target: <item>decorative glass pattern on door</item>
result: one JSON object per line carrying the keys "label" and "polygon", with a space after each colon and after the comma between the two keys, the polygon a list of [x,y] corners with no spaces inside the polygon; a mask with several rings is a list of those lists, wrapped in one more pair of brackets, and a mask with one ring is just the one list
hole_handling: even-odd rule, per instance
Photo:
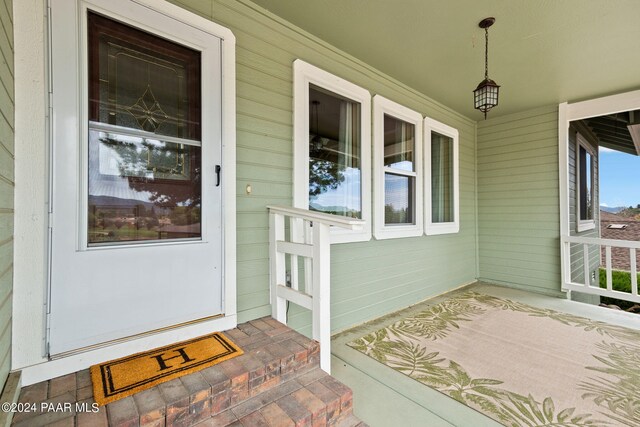
{"label": "decorative glass pattern on door", "polygon": [[201,137],[200,52],[93,13],[88,13],[89,119],[87,240],[90,245],[161,241],[169,239],[201,239]]}
{"label": "decorative glass pattern on door", "polygon": [[360,104],[329,91],[310,85],[309,96],[309,209],[332,214],[362,219],[361,182],[362,168],[360,154],[361,150],[360,121]]}

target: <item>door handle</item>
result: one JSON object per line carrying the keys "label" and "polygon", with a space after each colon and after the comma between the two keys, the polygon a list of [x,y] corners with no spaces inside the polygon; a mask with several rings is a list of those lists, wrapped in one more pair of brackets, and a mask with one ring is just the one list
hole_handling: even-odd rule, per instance
{"label": "door handle", "polygon": [[216,187],[220,186],[221,180],[221,165],[217,165],[215,166],[216,180]]}

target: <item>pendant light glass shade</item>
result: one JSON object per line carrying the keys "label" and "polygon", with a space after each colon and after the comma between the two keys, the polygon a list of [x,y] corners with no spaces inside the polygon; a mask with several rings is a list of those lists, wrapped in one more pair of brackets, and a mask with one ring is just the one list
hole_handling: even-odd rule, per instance
{"label": "pendant light glass shade", "polygon": [[498,105],[499,90],[500,86],[496,84],[493,80],[487,78],[482,81],[473,92],[474,92],[474,108],[477,109],[486,114],[492,108]]}

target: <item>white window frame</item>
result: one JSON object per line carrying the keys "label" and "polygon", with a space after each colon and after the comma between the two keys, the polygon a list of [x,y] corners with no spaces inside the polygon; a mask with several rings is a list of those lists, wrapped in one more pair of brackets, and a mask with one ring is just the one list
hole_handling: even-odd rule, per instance
{"label": "white window frame", "polygon": [[[595,159],[596,159],[593,148],[583,136],[578,131],[576,134],[575,157],[576,167],[576,224],[577,232],[582,232],[595,229],[595,194],[596,196],[595,187]],[[580,147],[584,148],[585,152],[591,156],[591,180],[592,210],[592,219],[588,220],[582,220],[580,207],[581,203],[581,182],[580,178],[581,174],[580,163]]]}
{"label": "white window frame", "polygon": [[[434,235],[458,233],[460,227],[459,214],[459,134],[458,130],[428,117],[424,119],[424,159],[425,163],[424,170],[425,226],[425,235]],[[431,135],[432,131],[452,138],[453,142],[453,160],[454,218],[454,222],[438,223],[434,223],[432,219],[432,198],[431,187],[432,189],[431,146],[432,140]]]}
{"label": "white window frame", "polygon": [[[386,98],[376,94],[373,98],[373,131],[374,191],[373,195],[374,213],[373,221],[375,239],[399,238],[420,236],[424,233],[422,158],[423,118],[421,114]],[[414,171],[412,172],[384,166],[384,115],[415,125],[413,159]],[[389,173],[414,178],[413,212],[414,224],[394,224],[386,225],[385,220],[385,173]]]}
{"label": "white window frame", "polygon": [[345,97],[360,104],[361,118],[360,122],[361,148],[361,199],[362,219],[365,223],[362,230],[355,231],[331,229],[331,243],[343,243],[367,241],[371,239],[371,96],[368,90],[354,84],[319,68],[300,59],[296,59],[293,63],[293,93],[294,160],[293,183],[293,203],[296,208],[309,209],[309,85],[311,84]]}

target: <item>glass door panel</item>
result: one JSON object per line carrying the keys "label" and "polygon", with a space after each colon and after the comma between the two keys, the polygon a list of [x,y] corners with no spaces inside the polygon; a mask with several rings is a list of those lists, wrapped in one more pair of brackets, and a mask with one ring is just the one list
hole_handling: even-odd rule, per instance
{"label": "glass door panel", "polygon": [[201,147],[135,136],[131,136],[91,129],[89,135],[88,233],[89,246],[112,243],[151,241],[171,239],[201,239],[201,185]]}
{"label": "glass door panel", "polygon": [[89,141],[87,241],[89,246],[135,242],[150,242],[171,239],[201,239],[201,199],[200,52],[90,12],[88,16],[89,30]]}

